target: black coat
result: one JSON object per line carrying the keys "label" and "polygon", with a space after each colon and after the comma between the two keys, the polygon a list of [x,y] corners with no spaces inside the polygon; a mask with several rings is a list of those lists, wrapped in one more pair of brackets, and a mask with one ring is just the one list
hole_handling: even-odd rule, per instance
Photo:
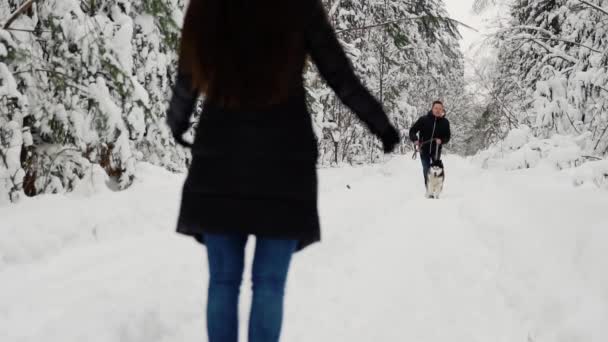
{"label": "black coat", "polygon": [[[318,156],[317,141],[313,131],[312,120],[306,105],[302,72],[307,55],[303,55],[298,66],[299,80],[288,89],[292,89],[289,100],[282,104],[261,110],[229,110],[205,102],[192,151],[193,159],[184,186],[177,228],[178,232],[193,236],[203,243],[202,233],[233,234],[246,234],[281,239],[295,239],[299,241],[299,250],[320,240],[320,228],[317,207],[317,178],[316,165]],[[385,137],[392,127],[381,105],[360,82],[335,35],[319,0],[309,0],[311,10],[301,14],[309,16],[304,35],[306,49],[323,77],[347,106],[379,137]],[[189,75],[179,74],[167,117],[168,123],[175,135],[179,136],[186,128],[198,95],[191,90]]]}
{"label": "black coat", "polygon": [[441,139],[442,143],[439,147],[439,157],[441,154],[442,146],[448,143],[451,138],[451,132],[449,120],[445,116],[438,118],[433,115],[431,111],[429,113],[419,118],[410,129],[409,133],[409,137],[412,142],[418,141],[423,144],[420,148],[420,153],[425,156],[434,156],[437,147],[435,139]]}

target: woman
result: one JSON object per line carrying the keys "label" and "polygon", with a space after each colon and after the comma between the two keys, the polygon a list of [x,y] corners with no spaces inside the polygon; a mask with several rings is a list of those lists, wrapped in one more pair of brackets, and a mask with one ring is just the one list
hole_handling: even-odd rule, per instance
{"label": "woman", "polygon": [[256,248],[252,271],[253,297],[249,327],[249,342],[278,341],[281,327],[284,289],[292,254],[321,239],[317,209],[317,183],[316,164],[318,153],[311,118],[306,106],[302,74],[308,55],[313,59],[321,74],[341,99],[383,143],[385,152],[391,152],[399,141],[399,135],[388,119],[381,105],[360,83],[338,41],[319,0],[286,1],[282,0],[248,1],[242,0],[192,0],[187,11],[182,36],[178,77],[168,113],[168,123],[176,140],[183,145],[189,145],[182,139],[199,93],[205,97],[203,111],[192,147],[193,160],[184,186],[177,231],[194,237],[206,245],[210,272],[207,309],[207,327],[210,342],[236,342],[238,337],[238,298],[244,264],[244,248],[249,235],[256,236]]}

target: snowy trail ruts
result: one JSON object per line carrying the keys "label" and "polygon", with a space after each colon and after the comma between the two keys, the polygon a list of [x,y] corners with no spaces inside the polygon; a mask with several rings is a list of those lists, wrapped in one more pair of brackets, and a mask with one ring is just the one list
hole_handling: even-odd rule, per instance
{"label": "snowy trail ruts", "polygon": [[[585,261],[580,245],[590,245],[591,233],[582,236],[575,245],[564,244],[572,230],[567,229],[577,219],[555,210],[548,227],[540,227],[557,194],[571,188],[556,188],[553,183],[531,184],[526,175],[483,172],[459,157],[447,158],[448,176],[443,199],[434,201],[424,199],[419,161],[396,157],[379,166],[322,170],[320,208],[323,227],[323,243],[296,255],[289,279],[283,341],[526,341],[529,336],[539,341],[549,341],[558,336],[573,336],[585,329],[593,331],[594,325],[587,326],[561,311],[574,304],[576,314],[603,314],[607,307],[589,300],[605,294],[600,287],[575,303],[567,296],[581,288],[589,289],[584,272],[565,265],[577,254],[576,264]],[[190,239],[178,236],[168,226],[166,230],[136,228],[121,238],[76,245],[36,261],[7,268],[0,272],[0,341],[147,341],[205,341],[204,318],[205,290],[207,279],[204,249]],[[250,284],[247,270],[243,287],[241,313],[244,341]],[[598,194],[589,192],[589,202],[577,205],[581,216],[599,209]],[[172,196],[151,197],[150,202],[169,209]],[[546,297],[540,295],[557,281],[565,281],[562,291],[548,291]],[[564,269],[545,269],[556,258],[561,261]],[[546,306],[558,311],[557,321],[544,311]],[[167,211],[163,221],[170,222],[174,213]],[[127,224],[141,224],[142,219],[123,221]],[[546,238],[549,228],[559,239]],[[250,259],[254,243],[252,239],[247,250]],[[576,254],[558,252],[571,247]],[[543,248],[543,253],[533,254],[536,248]]]}

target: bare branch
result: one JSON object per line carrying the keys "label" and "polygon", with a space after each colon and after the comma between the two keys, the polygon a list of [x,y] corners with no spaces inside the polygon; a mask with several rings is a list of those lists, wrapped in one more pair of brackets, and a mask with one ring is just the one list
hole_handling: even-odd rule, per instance
{"label": "bare branch", "polygon": [[32,33],[41,32],[53,32],[49,30],[41,30],[39,31],[27,29],[22,29],[8,28],[3,30],[9,31],[26,32]]}
{"label": "bare branch", "polygon": [[471,30],[477,33],[479,33],[479,31],[473,27],[462,22],[458,20],[452,18],[446,17],[447,18],[442,18],[462,26]]}
{"label": "bare branch", "polygon": [[536,39],[550,40],[563,42],[585,48],[597,53],[604,53],[596,49],[574,41],[569,40],[556,36],[551,32],[547,30],[538,27],[522,25],[520,26],[515,26],[510,28],[504,29],[500,31],[502,33],[514,30],[531,30],[543,33],[550,37],[533,37]]}
{"label": "bare branch", "polygon": [[342,0],[335,0],[334,4],[332,5],[328,14],[328,17],[333,17],[341,1]]}
{"label": "bare branch", "polygon": [[523,39],[526,40],[532,40],[536,39],[548,41],[557,41],[578,46],[589,50],[596,53],[602,53],[602,51],[596,49],[577,42],[567,40],[558,38],[548,37],[540,37],[524,36],[521,36],[517,37],[513,37],[510,39],[515,40]]}
{"label": "bare branch", "polygon": [[488,92],[488,93],[504,111],[505,115],[509,121],[510,125],[512,120],[514,122],[513,126],[517,127],[517,121],[516,116],[511,110],[508,105],[503,102],[495,93],[491,86],[486,83],[488,82],[482,73],[475,65],[472,61],[468,60],[472,67],[475,74],[480,80],[482,85]]}
{"label": "bare branch", "polygon": [[[75,82],[77,81],[70,76],[64,73],[55,70],[39,69],[32,69],[30,70],[25,70],[19,71],[14,73],[15,75],[24,73],[41,72],[62,76],[67,80],[69,79],[70,80]],[[69,87],[77,90],[81,92],[83,95],[90,96],[90,94],[88,90],[75,83],[66,82],[65,85]]]}
{"label": "bare branch", "polygon": [[381,23],[369,25],[361,27],[357,27],[346,29],[340,30],[336,30],[336,33],[340,34],[341,33],[356,31],[365,30],[373,28],[385,26],[396,23],[400,22],[409,21],[420,19],[419,17],[417,18],[402,18]]}
{"label": "bare branch", "polygon": [[549,52],[552,56],[560,58],[568,62],[575,64],[579,63],[579,60],[567,54],[560,50],[554,48],[546,44],[535,37],[531,36],[521,36],[517,37],[512,37],[506,40],[528,40],[540,46]]}
{"label": "bare branch", "polygon": [[528,30],[536,31],[547,35],[552,37],[556,37],[555,36],[552,32],[547,30],[540,27],[533,26],[527,25],[519,25],[517,26],[508,27],[497,31],[497,32],[492,35],[497,36],[499,36],[507,32],[521,30],[521,31]]}
{"label": "bare branch", "polygon": [[9,29],[11,24],[23,13],[31,7],[35,0],[27,0],[11,15],[3,26],[4,31]]}
{"label": "bare branch", "polygon": [[[426,15],[421,17],[411,17],[401,18],[380,23],[359,27],[352,28],[341,30],[337,30],[336,33],[341,33],[355,31],[365,30],[373,28],[385,26],[401,22],[410,21],[420,20],[428,17]],[[458,24],[474,31],[479,32],[476,29],[455,19],[447,17],[438,17],[436,18],[452,22]]]}
{"label": "bare branch", "polygon": [[604,136],[608,130],[608,126],[607,124],[603,131],[596,143],[594,147],[594,151],[597,150],[600,144],[600,141],[601,143]]}
{"label": "bare branch", "polygon": [[584,0],[580,0],[578,1],[597,10],[607,15],[608,15],[608,10],[604,9],[601,7],[597,5],[596,5]]}

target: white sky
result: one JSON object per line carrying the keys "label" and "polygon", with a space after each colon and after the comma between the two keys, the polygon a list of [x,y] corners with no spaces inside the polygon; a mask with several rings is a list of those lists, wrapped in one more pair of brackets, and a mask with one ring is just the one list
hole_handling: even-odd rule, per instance
{"label": "white sky", "polygon": [[483,15],[477,15],[473,13],[472,8],[474,0],[444,0],[448,11],[451,17],[471,26],[480,31],[480,33],[477,33],[465,27],[460,26],[460,31],[463,37],[461,45],[466,55],[470,56],[470,45],[476,43],[481,40],[484,30]]}
{"label": "white sky", "polygon": [[486,10],[481,14],[475,14],[472,9],[474,0],[444,0],[449,14],[452,18],[462,22],[476,29],[477,32],[466,27],[460,26],[459,30],[462,36],[461,47],[465,57],[465,76],[470,76],[474,75],[475,69],[493,58],[495,51],[487,45],[483,44],[488,34],[494,31],[496,27],[496,20],[502,15],[500,6],[492,6]]}

